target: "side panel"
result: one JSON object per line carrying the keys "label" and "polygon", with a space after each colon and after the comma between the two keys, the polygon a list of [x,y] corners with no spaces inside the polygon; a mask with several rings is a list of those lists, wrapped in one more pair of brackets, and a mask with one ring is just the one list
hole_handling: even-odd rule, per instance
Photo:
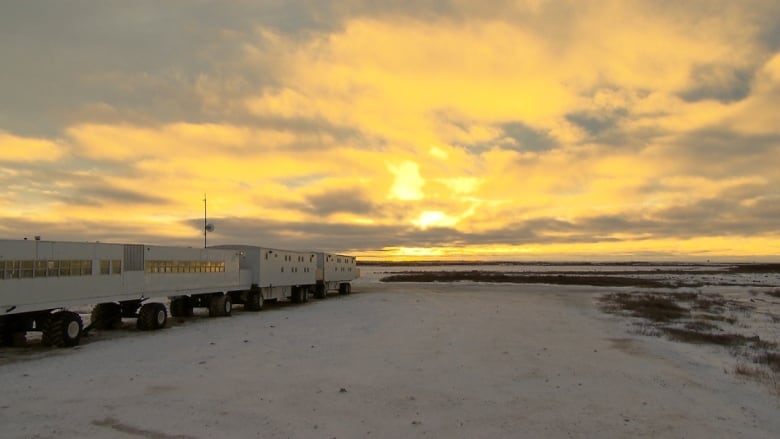
{"label": "side panel", "polygon": [[259,273],[260,273],[258,286],[262,287],[275,286],[297,286],[314,285],[316,282],[316,254],[307,252],[302,252],[264,248],[260,248]]}
{"label": "side panel", "polygon": [[359,277],[359,270],[356,266],[356,258],[351,256],[327,253],[317,253],[318,267],[318,281],[323,282],[336,282],[340,281],[347,282],[351,281]]}
{"label": "side panel", "polygon": [[221,245],[219,246],[210,247],[213,249],[225,249],[232,250],[238,253],[239,259],[239,266],[241,270],[245,270],[251,272],[251,284],[258,285],[260,275],[259,271],[260,247],[243,245]]}
{"label": "side panel", "polygon": [[178,295],[249,290],[251,286],[249,271],[240,269],[240,253],[234,250],[206,249],[94,243],[0,240],[0,315],[45,310],[62,307],[94,304],[105,302]]}
{"label": "side panel", "polygon": [[234,250],[209,248],[201,249],[170,247],[146,246],[144,250],[144,291],[147,297],[154,295],[162,295],[171,296],[175,295],[248,290],[251,286],[248,277],[242,277],[240,269],[239,252]]}
{"label": "side panel", "polygon": [[123,246],[115,244],[34,241],[20,241],[0,240],[0,315],[42,310],[74,305],[95,303],[105,300],[116,300],[129,295],[136,299],[136,292],[125,289],[124,272],[122,268]]}
{"label": "side panel", "polygon": [[253,284],[261,288],[312,285],[316,284],[316,269],[317,265],[316,254],[312,252],[302,252],[261,247],[240,245],[223,245],[214,248],[229,249],[240,252],[242,261],[240,265],[252,271]]}

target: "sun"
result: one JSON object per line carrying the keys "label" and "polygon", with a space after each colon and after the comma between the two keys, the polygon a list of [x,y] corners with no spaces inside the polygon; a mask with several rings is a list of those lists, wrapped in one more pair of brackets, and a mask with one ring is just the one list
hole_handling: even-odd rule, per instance
{"label": "sun", "polygon": [[413,223],[414,224],[421,229],[427,229],[433,227],[453,227],[457,222],[457,218],[454,218],[440,211],[423,211],[420,215]]}

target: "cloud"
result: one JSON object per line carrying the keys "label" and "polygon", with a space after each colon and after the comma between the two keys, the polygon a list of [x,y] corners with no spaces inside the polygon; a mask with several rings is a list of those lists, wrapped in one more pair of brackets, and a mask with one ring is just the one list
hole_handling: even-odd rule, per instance
{"label": "cloud", "polygon": [[218,228],[212,238],[226,242],[251,236],[263,245],[348,249],[376,255],[421,253],[528,254],[711,254],[717,252],[772,254],[780,232],[775,224],[780,149],[780,53],[777,2],[609,0],[597,3],[574,1],[498,1],[482,4],[461,0],[308,2],[308,0],[212,3],[138,1],[126,6],[85,2],[20,3],[6,8],[0,20],[0,59],[8,61],[0,87],[0,197],[7,233],[46,228],[51,236],[155,240],[182,243],[198,241],[203,193]]}
{"label": "cloud", "polygon": [[349,213],[368,217],[375,209],[373,203],[360,191],[353,189],[345,189],[343,190],[336,190],[329,192],[310,195],[306,198],[307,204],[303,209],[307,210],[317,217],[322,217],[337,213]]}
{"label": "cloud", "polygon": [[0,164],[11,162],[48,161],[48,162],[55,161],[62,158],[67,152],[64,147],[60,145],[55,141],[38,138],[27,138],[13,135],[4,131],[0,130]]}
{"label": "cloud", "polygon": [[721,66],[710,64],[708,65],[696,66],[691,73],[693,85],[690,89],[681,93],[681,97],[688,101],[698,101],[712,99],[727,103],[741,100],[745,98],[750,94],[751,78],[750,72],[736,70],[731,66]]}

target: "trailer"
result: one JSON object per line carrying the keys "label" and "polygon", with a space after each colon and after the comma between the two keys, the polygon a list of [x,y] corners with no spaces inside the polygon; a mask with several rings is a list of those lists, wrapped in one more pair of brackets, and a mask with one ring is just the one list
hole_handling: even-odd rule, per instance
{"label": "trailer", "polygon": [[358,278],[360,274],[359,268],[356,267],[356,257],[338,254],[319,252],[317,254],[317,271],[315,293],[316,298],[325,298],[330,290],[338,290],[339,294],[351,294],[351,281]]}
{"label": "trailer", "polygon": [[191,248],[152,246],[145,246],[144,251],[145,290],[148,296],[166,296],[170,301],[171,316],[184,317],[193,315],[194,308],[199,307],[207,308],[211,317],[228,316],[232,314],[232,299],[235,295],[246,291],[250,288],[246,275],[242,275],[240,268],[240,255],[237,251],[212,248]]}
{"label": "trailer", "polygon": [[244,282],[251,285],[247,292],[233,294],[233,300],[237,303],[244,303],[245,309],[254,310],[261,309],[265,301],[275,301],[287,299],[295,303],[306,302],[316,286],[316,270],[317,266],[316,253],[278,249],[247,245],[221,245],[212,248],[232,250],[240,253],[240,268],[243,276],[247,276]]}
{"label": "trailer", "polygon": [[65,242],[30,240],[0,240],[0,344],[11,344],[14,338],[29,331],[41,331],[43,345],[72,346],[77,345],[85,328],[80,315],[67,309],[72,307],[93,305],[90,328],[111,329],[119,326],[123,317],[137,317],[137,327],[142,330],[162,329],[168,319],[164,298],[184,294],[223,306],[221,314],[229,313],[230,300],[220,300],[233,292],[249,288],[248,284],[242,284],[238,254],[234,251],[213,249],[197,249],[124,244]]}

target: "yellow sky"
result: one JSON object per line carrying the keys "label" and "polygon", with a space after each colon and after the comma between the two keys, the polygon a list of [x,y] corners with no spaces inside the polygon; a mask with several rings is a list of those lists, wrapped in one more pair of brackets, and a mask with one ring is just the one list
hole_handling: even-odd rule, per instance
{"label": "yellow sky", "polygon": [[68,9],[53,23],[21,3],[0,23],[0,59],[12,68],[0,80],[0,201],[0,237],[149,242],[200,245],[204,194],[208,193],[212,243],[242,242],[280,247],[348,252],[369,259],[441,258],[504,259],[780,259],[780,25],[777,1],[670,3],[666,1],[499,1],[476,8],[469,2],[427,2],[405,7],[377,6],[370,2],[323,2],[312,10],[305,2],[228,3],[218,13],[203,5],[183,9],[142,3],[132,11],[101,8],[89,20]]}

